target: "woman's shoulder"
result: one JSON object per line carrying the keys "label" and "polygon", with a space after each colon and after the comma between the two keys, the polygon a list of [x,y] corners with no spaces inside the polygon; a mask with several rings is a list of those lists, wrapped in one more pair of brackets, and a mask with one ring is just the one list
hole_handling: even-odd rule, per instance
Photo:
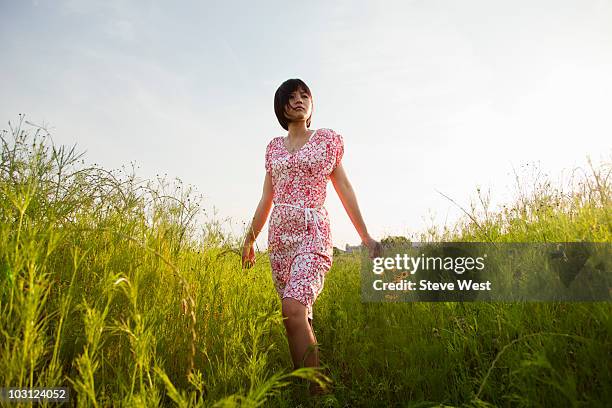
{"label": "woman's shoulder", "polygon": [[283,138],[282,136],[276,136],[278,137],[274,137],[270,140],[269,141],[266,146],[266,149],[268,149],[275,145],[277,142],[279,140]]}
{"label": "woman's shoulder", "polygon": [[338,135],[339,135],[334,129],[330,128],[319,128],[316,133],[326,138],[332,139],[334,137]]}
{"label": "woman's shoulder", "polygon": [[344,143],[341,134],[331,128],[321,128],[317,130],[317,134],[320,134],[321,139],[326,141],[326,143],[336,144],[336,145]]}

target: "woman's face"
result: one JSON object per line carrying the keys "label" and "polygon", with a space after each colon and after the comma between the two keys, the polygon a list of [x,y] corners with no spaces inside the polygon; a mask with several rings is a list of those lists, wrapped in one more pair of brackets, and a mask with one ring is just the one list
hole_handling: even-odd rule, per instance
{"label": "woman's face", "polygon": [[291,121],[302,120],[306,121],[310,116],[312,112],[312,103],[311,99],[303,89],[299,88],[297,90],[290,94],[288,103],[285,109],[285,114],[287,118]]}

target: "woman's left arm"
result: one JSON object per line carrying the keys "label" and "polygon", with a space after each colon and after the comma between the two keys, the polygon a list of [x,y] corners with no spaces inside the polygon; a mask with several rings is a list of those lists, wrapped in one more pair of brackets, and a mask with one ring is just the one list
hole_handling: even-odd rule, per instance
{"label": "woman's left arm", "polygon": [[357,231],[362,241],[362,244],[369,248],[370,257],[376,257],[380,256],[381,250],[380,244],[372,238],[369,234],[358,205],[355,193],[343,167],[341,162],[338,164],[329,176],[335,189],[350,219]]}

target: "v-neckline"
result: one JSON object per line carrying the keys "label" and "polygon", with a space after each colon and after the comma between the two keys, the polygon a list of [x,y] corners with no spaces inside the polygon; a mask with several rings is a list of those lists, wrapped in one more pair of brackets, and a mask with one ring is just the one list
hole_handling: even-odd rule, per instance
{"label": "v-neckline", "polygon": [[310,135],[308,140],[298,149],[292,153],[288,150],[285,144],[285,137],[281,137],[281,143],[285,151],[291,156],[292,156],[296,154],[302,150],[307,145],[308,145],[313,138],[318,129],[315,129],[311,135]]}

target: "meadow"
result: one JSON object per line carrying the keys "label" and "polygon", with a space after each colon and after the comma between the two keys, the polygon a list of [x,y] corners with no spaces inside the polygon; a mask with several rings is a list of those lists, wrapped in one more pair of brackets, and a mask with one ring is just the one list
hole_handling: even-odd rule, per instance
{"label": "meadow", "polygon": [[[254,269],[242,269],[240,259],[241,238],[224,234],[221,221],[203,215],[201,196],[178,180],[139,180],[133,169],[109,170],[85,164],[84,156],[72,148],[54,145],[46,131],[20,118],[1,133],[0,207],[0,387],[71,387],[70,406],[149,406],[381,407],[392,406],[415,407],[444,406],[481,407],[599,407],[612,400],[612,331],[610,302],[474,303],[445,302],[362,303],[360,299],[360,254],[337,254],[315,308],[314,324],[324,376],[331,381],[331,394],[309,398],[306,382],[317,374],[306,368],[293,371],[278,299],[273,287],[267,254],[259,251]],[[517,178],[517,198],[499,209],[491,209],[489,196],[480,191],[460,223],[420,232],[419,241],[487,241],[500,242],[611,241],[610,161],[594,167],[589,160],[589,168],[579,168],[566,188],[539,176],[526,180]]]}

